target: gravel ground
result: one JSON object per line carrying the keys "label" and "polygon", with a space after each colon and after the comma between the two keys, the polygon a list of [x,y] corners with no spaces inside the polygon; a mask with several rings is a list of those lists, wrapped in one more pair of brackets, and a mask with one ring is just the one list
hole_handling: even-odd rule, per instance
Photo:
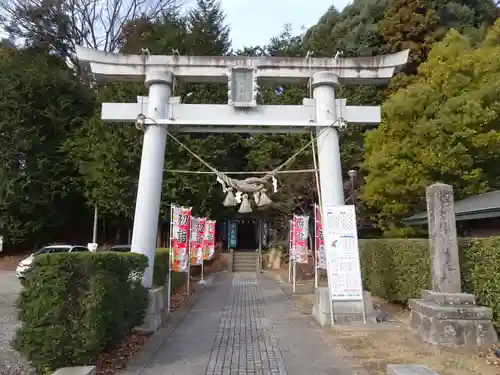
{"label": "gravel ground", "polygon": [[16,318],[16,313],[14,305],[21,289],[21,286],[13,271],[0,271],[0,375],[23,375],[29,373],[29,369],[17,353],[11,348],[10,343],[15,330],[19,324]]}

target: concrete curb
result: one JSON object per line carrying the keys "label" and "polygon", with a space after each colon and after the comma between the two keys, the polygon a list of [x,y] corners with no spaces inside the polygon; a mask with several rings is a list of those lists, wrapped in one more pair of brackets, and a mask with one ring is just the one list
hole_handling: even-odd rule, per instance
{"label": "concrete curb", "polygon": [[215,274],[210,284],[204,286],[199,288],[196,293],[191,295],[180,309],[170,314],[161,327],[149,338],[145,344],[136,355],[134,355],[128,363],[126,368],[116,374],[121,375],[139,375],[144,370],[161,348],[168,340],[194,306],[200,297],[200,295],[211,289],[208,287],[216,282],[221,273],[220,272]]}
{"label": "concrete curb", "polygon": [[278,287],[287,299],[292,308],[303,318],[307,320],[308,324],[317,331],[320,337],[324,344],[329,346],[332,350],[337,359],[343,363],[346,367],[350,368],[351,372],[355,375],[370,375],[368,371],[360,364],[358,363],[352,358],[354,354],[348,351],[342,347],[337,345],[332,345],[325,340],[324,336],[326,329],[322,327],[313,320],[311,316],[304,316],[298,309],[295,304],[293,300],[293,295],[286,292],[282,287],[275,276],[264,273],[264,277],[271,281],[276,283]]}

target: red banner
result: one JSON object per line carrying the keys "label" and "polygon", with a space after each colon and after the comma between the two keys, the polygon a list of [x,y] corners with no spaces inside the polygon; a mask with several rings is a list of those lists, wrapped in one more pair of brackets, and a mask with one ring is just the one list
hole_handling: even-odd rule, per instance
{"label": "red banner", "polygon": [[303,216],[293,215],[293,225],[292,229],[293,237],[293,256],[296,263],[308,263],[308,230],[309,216]]}
{"label": "red banner", "polygon": [[203,242],[205,227],[206,218],[193,217],[191,225],[191,234],[190,257],[190,263],[194,266],[201,265],[203,261]]}
{"label": "red banner", "polygon": [[321,210],[319,205],[315,205],[315,249],[316,267],[320,269],[325,269],[327,268],[326,264],[325,243],[324,244],[323,230],[321,218]]}
{"label": "red banner", "polygon": [[172,237],[171,241],[172,261],[172,271],[177,272],[187,272],[188,266],[188,256],[191,219],[191,208],[174,206],[172,209],[172,215],[171,219],[172,225]]}
{"label": "red banner", "polygon": [[213,258],[215,251],[215,241],[216,221],[214,220],[207,220],[205,227],[204,239],[203,254],[203,260],[209,260]]}

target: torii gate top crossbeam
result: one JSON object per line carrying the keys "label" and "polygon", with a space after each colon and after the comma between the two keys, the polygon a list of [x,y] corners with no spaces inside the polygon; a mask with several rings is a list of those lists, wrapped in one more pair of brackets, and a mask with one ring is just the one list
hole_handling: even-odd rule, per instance
{"label": "torii gate top crossbeam", "polygon": [[81,64],[89,65],[97,80],[101,82],[143,82],[146,71],[167,68],[181,81],[195,83],[227,83],[231,69],[238,68],[253,69],[257,79],[271,81],[284,84],[289,83],[306,83],[311,77],[313,73],[321,71],[330,71],[338,76],[341,82],[345,84],[385,84],[407,62],[409,50],[392,54],[369,57],[345,58],[307,58],[223,56],[136,55],[108,53],[78,46],[76,50],[77,56]]}

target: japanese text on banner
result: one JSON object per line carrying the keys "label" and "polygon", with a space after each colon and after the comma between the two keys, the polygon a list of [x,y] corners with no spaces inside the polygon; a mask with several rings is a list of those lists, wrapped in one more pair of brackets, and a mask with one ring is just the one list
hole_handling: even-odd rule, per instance
{"label": "japanese text on banner", "polygon": [[331,288],[330,292],[333,300],[361,300],[363,291],[361,277],[358,246],[356,220],[354,206],[331,206],[325,207],[323,212],[325,220],[323,221],[328,267],[328,277],[331,281]]}
{"label": "japanese text on banner", "polygon": [[188,265],[189,237],[191,221],[191,208],[174,206],[172,210],[172,216],[171,220],[172,224],[172,237],[171,241],[172,261],[172,271],[177,272],[187,272]]}
{"label": "japanese text on banner", "polygon": [[324,240],[322,223],[321,218],[321,211],[320,206],[316,205],[315,208],[315,247],[316,267],[320,269],[327,269],[326,257],[325,250],[325,244]]}
{"label": "japanese text on banner", "polygon": [[294,259],[296,263],[308,263],[308,241],[309,229],[308,231],[309,217],[307,216],[302,216],[294,215],[293,220],[293,247]]}
{"label": "japanese text on banner", "polygon": [[207,220],[205,227],[204,241],[203,252],[203,256],[204,260],[209,260],[213,258],[215,251],[215,240],[216,220]]}
{"label": "japanese text on banner", "polygon": [[205,230],[205,226],[206,218],[193,217],[192,220],[191,231],[190,262],[192,266],[201,265],[203,261],[203,239]]}

